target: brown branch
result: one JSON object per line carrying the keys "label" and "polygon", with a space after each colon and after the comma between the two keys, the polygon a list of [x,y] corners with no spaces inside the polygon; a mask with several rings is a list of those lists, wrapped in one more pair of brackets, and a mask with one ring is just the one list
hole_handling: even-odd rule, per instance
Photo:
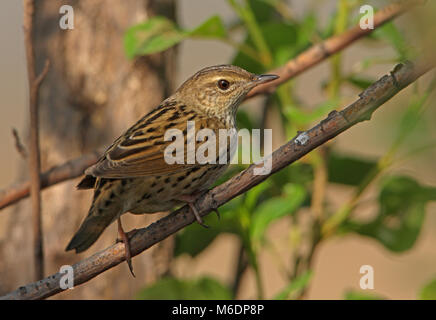
{"label": "brown branch", "polygon": [[[272,174],[291,164],[319,146],[356,124],[365,120],[369,120],[373,112],[384,103],[404,88],[435,66],[421,61],[416,64],[409,63],[396,66],[390,74],[383,77],[359,95],[359,99],[340,112],[334,111],[330,112],[327,118],[311,129],[302,133],[272,153],[272,172],[267,175],[254,175],[254,169],[261,165],[253,165],[224,183],[211,190],[200,198],[197,202],[197,207],[201,216],[205,216],[212,210],[222,205],[265,180]],[[132,256],[135,256],[195,221],[194,217],[189,211],[188,207],[184,206],[165,217],[147,227],[136,230],[130,241]],[[74,271],[74,285],[79,285],[88,281],[103,272],[117,265],[125,260],[124,244],[117,243],[72,266]],[[62,274],[57,273],[53,275],[34,283],[28,284],[0,298],[5,299],[42,299],[61,292],[60,281]]]}
{"label": "brown branch", "polygon": [[30,152],[29,156],[30,186],[30,190],[32,206],[33,223],[34,269],[35,279],[39,279],[43,277],[44,271],[43,246],[41,213],[40,176],[40,166],[39,129],[38,119],[39,120],[38,107],[39,89],[41,84],[49,69],[49,61],[46,62],[43,70],[37,77],[35,73],[35,55],[33,45],[33,30],[34,4],[33,0],[24,0],[24,33],[26,52],[29,92],[30,126]]}
{"label": "brown branch", "polygon": [[[102,149],[69,161],[61,165],[55,166],[40,175],[41,185],[41,190],[61,182],[82,176],[85,169],[95,163],[103,153]],[[29,196],[30,190],[30,182],[26,180],[26,182],[18,184],[0,192],[0,209],[2,209],[16,203],[20,200]]]}
{"label": "brown branch", "polygon": [[403,0],[391,4],[379,11],[374,16],[374,29],[363,29],[358,25],[339,35],[331,37],[324,41],[311,47],[303,52],[295,58],[289,61],[284,65],[267,73],[279,75],[280,79],[256,87],[247,95],[247,99],[255,96],[259,94],[271,93],[275,91],[276,87],[323,61],[332,55],[342,50],[361,38],[370,34],[377,28],[390,21],[396,17],[406,12],[413,7],[419,5],[424,4],[427,0]]}
{"label": "brown branch", "polygon": [[[302,53],[297,57],[278,69],[269,72],[280,75],[280,79],[265,85],[257,87],[257,89],[250,92],[247,99],[259,94],[269,93],[282,83],[289,80],[314,66],[329,57],[329,55],[333,54],[348,46],[374,30],[363,30],[356,26],[343,34],[338,36],[332,37],[326,40],[322,44],[315,45]],[[374,29],[380,26],[406,11],[413,6],[424,3],[426,0],[411,0],[404,3],[402,2],[389,5],[374,15]],[[97,159],[93,162],[89,163],[89,154],[69,161],[69,165],[74,166],[77,170],[72,171],[70,176],[66,175],[61,179],[51,178],[51,174],[57,174],[56,166],[43,174],[48,182],[47,185],[42,184],[42,188],[48,187],[57,183],[80,176],[87,167],[95,163]],[[18,186],[12,186],[0,192],[0,209],[7,207],[29,196],[28,181]],[[63,164],[58,167],[66,166]],[[83,159],[87,156],[87,160]]]}

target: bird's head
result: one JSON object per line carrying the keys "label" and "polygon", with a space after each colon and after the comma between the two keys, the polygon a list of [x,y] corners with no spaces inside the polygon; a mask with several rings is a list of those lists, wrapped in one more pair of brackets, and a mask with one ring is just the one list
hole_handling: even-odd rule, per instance
{"label": "bird's head", "polygon": [[176,91],[177,99],[210,116],[214,116],[221,119],[226,120],[233,121],[238,107],[244,98],[251,89],[258,85],[277,79],[277,75],[257,75],[249,72],[239,67],[231,65],[219,65],[202,69],[182,84],[180,88]]}

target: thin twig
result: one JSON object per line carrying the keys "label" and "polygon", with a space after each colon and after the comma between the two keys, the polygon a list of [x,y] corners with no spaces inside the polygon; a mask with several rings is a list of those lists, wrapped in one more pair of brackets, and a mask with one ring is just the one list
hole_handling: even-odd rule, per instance
{"label": "thin twig", "polygon": [[43,242],[41,213],[40,176],[40,159],[39,136],[39,116],[38,107],[39,89],[41,84],[49,69],[49,63],[47,59],[43,71],[37,77],[35,73],[35,55],[33,45],[33,28],[34,6],[33,0],[24,0],[24,32],[26,52],[29,89],[30,128],[30,154],[29,158],[30,184],[30,190],[32,206],[33,222],[34,268],[35,280],[43,277],[44,273]]}
{"label": "thin twig", "polygon": [[[72,179],[82,176],[85,169],[90,166],[96,163],[102,154],[104,150],[100,150],[87,154],[81,156],[81,157],[74,159],[62,164],[51,168],[40,175],[41,185],[41,189],[44,189],[53,185]],[[30,193],[30,182],[27,181],[22,183],[12,186],[3,191],[0,191],[0,209],[2,209],[16,203],[22,199],[27,198]]]}
{"label": "thin twig", "polygon": [[325,146],[318,148],[313,160],[314,172],[313,188],[311,204],[310,208],[314,218],[320,222],[322,222],[324,218],[323,216],[324,210],[324,203],[328,180],[327,159]]}
{"label": "thin twig", "polygon": [[[272,171],[266,175],[255,175],[254,170],[264,164],[254,164],[242,172],[200,197],[196,203],[200,215],[205,216],[210,212],[265,180],[271,175],[296,161],[308,153],[356,124],[365,120],[369,120],[374,111],[404,88],[434,67],[434,65],[419,61],[416,65],[410,63],[397,65],[390,74],[384,76],[359,95],[359,99],[340,112],[332,111],[327,118],[311,129],[302,133],[272,153]],[[145,228],[138,229],[130,239],[131,253],[135,256],[195,221],[195,217],[190,212],[188,206],[184,206]],[[76,286],[86,282],[125,260],[124,244],[117,243],[72,266],[74,271],[74,285]],[[57,273],[37,282],[28,284],[0,298],[5,299],[41,299],[52,296],[62,291],[60,287],[60,280],[63,274]],[[304,139],[300,136],[304,134]]]}
{"label": "thin twig", "polygon": [[[247,97],[247,99],[259,94],[269,93],[275,90],[277,86],[304,72],[326,59],[331,55],[343,49],[373,31],[369,29],[362,31],[359,27],[355,27],[341,35],[329,38],[322,43],[313,46],[299,55],[298,57],[290,61],[283,66],[275,70],[268,72],[280,75],[281,79],[272,82],[267,85],[258,86],[256,90],[251,91]],[[412,0],[405,3],[398,3],[387,6],[374,15],[374,30],[378,27],[407,11],[411,7],[425,2],[425,0]],[[76,178],[81,175],[86,168],[95,163],[97,159],[92,163],[88,163],[89,154],[69,161],[70,165],[75,167],[78,171],[72,171],[70,176],[66,175],[59,179],[52,179],[50,175],[57,173],[55,167],[44,173],[49,184],[41,186],[44,188],[63,181]],[[0,209],[7,207],[29,196],[28,186],[29,181],[18,186],[12,186],[0,192]],[[64,164],[57,167],[64,167]],[[87,156],[87,160],[83,159]]]}
{"label": "thin twig", "polygon": [[27,157],[27,151],[25,147],[22,143],[17,130],[14,128],[12,128],[12,132],[15,142],[15,146],[17,150],[17,151],[21,156],[24,159],[28,158]]}
{"label": "thin twig", "polygon": [[231,290],[232,290],[233,299],[236,299],[239,290],[242,277],[248,266],[248,261],[245,252],[245,248],[243,244],[244,243],[240,243],[238,251],[237,262],[235,268],[234,277]]}
{"label": "thin twig", "polygon": [[[306,256],[302,257],[304,264],[300,264],[300,267],[298,271],[298,277],[304,272],[311,271],[313,263],[313,258],[322,240],[320,230],[320,225],[318,221],[315,221],[314,230],[312,230],[312,233],[310,247]],[[295,299],[299,300],[303,300],[305,298],[309,288],[309,285],[306,285],[298,294]]]}

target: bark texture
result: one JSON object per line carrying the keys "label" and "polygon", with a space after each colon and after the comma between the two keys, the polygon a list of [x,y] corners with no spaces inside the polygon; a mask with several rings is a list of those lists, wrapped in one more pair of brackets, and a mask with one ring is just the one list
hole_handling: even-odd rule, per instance
{"label": "bark texture", "polygon": [[[42,170],[108,144],[144,114],[157,105],[174,90],[173,85],[175,77],[175,50],[169,50],[164,53],[129,61],[123,52],[123,34],[129,26],[144,21],[149,17],[158,14],[175,19],[175,6],[173,0],[128,0],[87,0],[62,2],[47,0],[37,0],[36,5],[34,37],[37,70],[41,70],[47,57],[51,63],[50,71],[40,89],[40,126]],[[62,265],[74,263],[114,243],[117,236],[116,225],[111,225],[93,247],[81,255],[64,252],[65,247],[89,209],[92,191],[79,191],[75,190],[77,179],[53,187],[43,193],[42,212],[46,274],[56,273]],[[172,239],[170,238],[146,253],[134,259],[133,263],[137,279],[131,277],[127,265],[122,265],[100,276],[98,281],[63,293],[58,298],[129,298],[142,287],[166,272],[172,255]],[[5,222],[6,235],[0,239],[0,293],[5,293],[33,280],[31,218],[27,201],[19,205],[14,213]],[[62,30],[59,26],[59,7],[65,3],[74,7],[74,30]],[[137,227],[142,227],[157,219],[159,215],[125,215],[122,222],[127,230]]]}

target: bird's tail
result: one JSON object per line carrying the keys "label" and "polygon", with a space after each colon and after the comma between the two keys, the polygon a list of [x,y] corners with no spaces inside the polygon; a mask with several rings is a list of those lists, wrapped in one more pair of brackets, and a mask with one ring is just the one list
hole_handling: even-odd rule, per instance
{"label": "bird's tail", "polygon": [[[122,213],[119,201],[115,201],[115,192],[117,188],[117,181],[110,181],[108,186],[107,181],[99,184],[95,191],[93,203],[87,216],[74,236],[68,245],[66,251],[75,249],[77,253],[83,252],[91,246],[99,237],[105,229],[108,226]],[[107,185],[103,188],[103,184]]]}

